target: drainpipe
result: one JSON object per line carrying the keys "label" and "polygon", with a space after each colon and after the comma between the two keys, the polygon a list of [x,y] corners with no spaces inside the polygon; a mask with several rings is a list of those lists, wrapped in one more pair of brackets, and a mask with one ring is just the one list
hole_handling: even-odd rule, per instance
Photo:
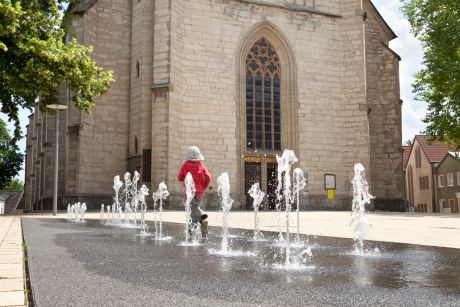
{"label": "drainpipe", "polygon": [[[437,181],[436,170],[437,166],[436,164],[432,164],[432,204],[433,213],[436,213],[437,203]],[[438,213],[441,213],[439,208]]]}

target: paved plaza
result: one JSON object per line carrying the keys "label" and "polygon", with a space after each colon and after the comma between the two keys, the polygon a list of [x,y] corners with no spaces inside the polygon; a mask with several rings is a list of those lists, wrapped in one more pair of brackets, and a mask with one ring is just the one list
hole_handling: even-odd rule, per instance
{"label": "paved plaza", "polygon": [[[316,234],[302,237],[308,243],[313,255],[304,270],[292,271],[275,268],[283,256],[274,242],[277,237],[276,213],[262,212],[261,217],[262,228],[270,231],[264,233],[268,242],[251,242],[253,218],[251,212],[231,212],[230,217],[231,249],[241,252],[241,256],[223,257],[212,253],[220,247],[221,233],[221,217],[219,212],[210,212],[210,241],[203,246],[182,246],[184,212],[164,212],[164,231],[173,238],[168,241],[157,241],[150,237],[138,237],[139,230],[109,225],[99,221],[99,213],[89,213],[85,223],[68,222],[64,214],[54,218],[49,215],[30,215],[23,218],[24,235],[26,240],[35,302],[40,306],[139,306],[154,305],[175,306],[179,305],[204,306],[277,306],[337,305],[341,306],[398,305],[402,306],[425,305],[458,305],[460,301],[460,253],[457,249],[395,243],[367,242],[368,248],[379,251],[366,257],[353,255],[349,212],[302,212],[302,223],[309,222],[309,228],[304,223],[301,231]],[[417,240],[409,229],[417,225],[416,231],[431,229],[441,237],[451,233],[458,238],[459,218],[451,216],[426,216],[398,214],[370,214],[369,219],[373,225],[368,234],[388,241],[399,234],[399,241]],[[387,226],[393,219],[397,225],[392,231],[379,229]],[[149,226],[153,229],[153,215],[149,214]],[[449,244],[459,246],[453,239]]]}
{"label": "paved plaza", "polygon": [[[369,225],[364,236],[366,240],[404,243],[431,246],[454,248],[460,248],[460,214],[451,214],[447,215],[419,213],[389,213],[377,212],[367,214]],[[343,238],[353,238],[353,233],[351,225],[351,212],[337,211],[305,211],[300,213],[300,232],[304,234]],[[229,227],[252,230],[254,226],[254,212],[242,211],[232,211],[229,215]],[[261,230],[270,231],[279,231],[283,227],[278,227],[278,216],[275,212],[261,211],[259,213]],[[184,211],[164,211],[163,218],[164,222],[183,223],[185,219]],[[209,225],[221,227],[222,223],[222,213],[218,211],[209,211]],[[296,212],[290,214],[291,219],[292,231],[296,231]],[[99,213],[92,213],[86,215],[86,219],[99,219]],[[148,212],[146,219],[150,221],[154,221],[154,213]],[[66,218],[67,214],[60,214],[55,218]],[[39,217],[42,215],[30,215],[34,217]],[[44,217],[50,218],[49,214]]]}
{"label": "paved plaza", "polygon": [[[85,223],[67,222],[67,215],[62,213],[55,217],[49,214],[0,217],[0,306],[23,306],[25,300],[21,221],[27,248],[34,303],[39,306],[140,306],[153,305],[176,306],[180,304],[206,306],[235,306],[376,305],[460,305],[460,217],[453,215],[430,215],[395,213],[372,213],[368,215],[369,226],[365,236],[368,248],[380,250],[375,256],[357,257],[351,254],[353,244],[350,212],[301,212],[301,233],[309,235],[301,237],[309,244],[313,255],[308,262],[307,269],[296,272],[273,269],[282,256],[274,243],[279,229],[277,213],[260,211],[260,228],[265,231],[266,242],[250,242],[255,217],[252,212],[231,212],[229,218],[232,248],[243,253],[255,253],[251,256],[223,257],[210,253],[220,247],[222,218],[220,212],[209,212],[210,240],[204,246],[182,247],[184,212],[164,211],[163,216],[165,233],[173,237],[171,241],[156,241],[152,237],[142,238],[137,235],[140,230],[110,226],[99,220],[99,213],[87,213]],[[296,230],[295,214],[291,214],[291,232]],[[152,231],[154,214],[148,212],[147,219]]]}

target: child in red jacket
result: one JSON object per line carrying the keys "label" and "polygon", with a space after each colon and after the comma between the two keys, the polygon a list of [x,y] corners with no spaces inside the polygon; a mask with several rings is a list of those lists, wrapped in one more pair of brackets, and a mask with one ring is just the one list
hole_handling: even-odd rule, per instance
{"label": "child in red jacket", "polygon": [[184,179],[189,171],[192,175],[196,191],[195,190],[195,195],[191,203],[191,210],[192,224],[199,223],[201,224],[201,229],[203,240],[207,240],[208,228],[208,222],[206,221],[207,215],[203,213],[200,208],[202,204],[201,197],[204,191],[210,183],[211,176],[202,162],[204,158],[200,152],[199,148],[195,146],[192,146],[187,149],[186,160],[181,166],[178,175],[178,180],[184,183],[184,190],[185,186]]}

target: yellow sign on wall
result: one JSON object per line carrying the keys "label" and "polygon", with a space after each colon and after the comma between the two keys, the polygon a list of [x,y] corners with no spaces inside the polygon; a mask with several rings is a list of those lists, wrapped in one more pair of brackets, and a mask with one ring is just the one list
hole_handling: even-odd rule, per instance
{"label": "yellow sign on wall", "polygon": [[328,189],[327,192],[327,196],[328,200],[333,200],[334,198],[334,190],[332,189]]}

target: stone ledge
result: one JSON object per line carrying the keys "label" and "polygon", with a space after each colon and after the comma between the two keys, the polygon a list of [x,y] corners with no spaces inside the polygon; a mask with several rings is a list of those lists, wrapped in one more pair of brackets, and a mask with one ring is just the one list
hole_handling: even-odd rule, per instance
{"label": "stone ledge", "polygon": [[156,84],[152,85],[151,90],[154,92],[169,91],[173,91],[173,85],[170,83],[163,83],[161,84]]}
{"label": "stone ledge", "polygon": [[268,3],[264,1],[254,0],[241,0],[239,1],[245,3],[249,4],[253,4],[271,7],[294,10],[299,11],[321,15],[329,17],[338,18],[342,18],[342,15],[340,15],[323,11],[297,4],[287,4],[281,5],[283,4]]}

